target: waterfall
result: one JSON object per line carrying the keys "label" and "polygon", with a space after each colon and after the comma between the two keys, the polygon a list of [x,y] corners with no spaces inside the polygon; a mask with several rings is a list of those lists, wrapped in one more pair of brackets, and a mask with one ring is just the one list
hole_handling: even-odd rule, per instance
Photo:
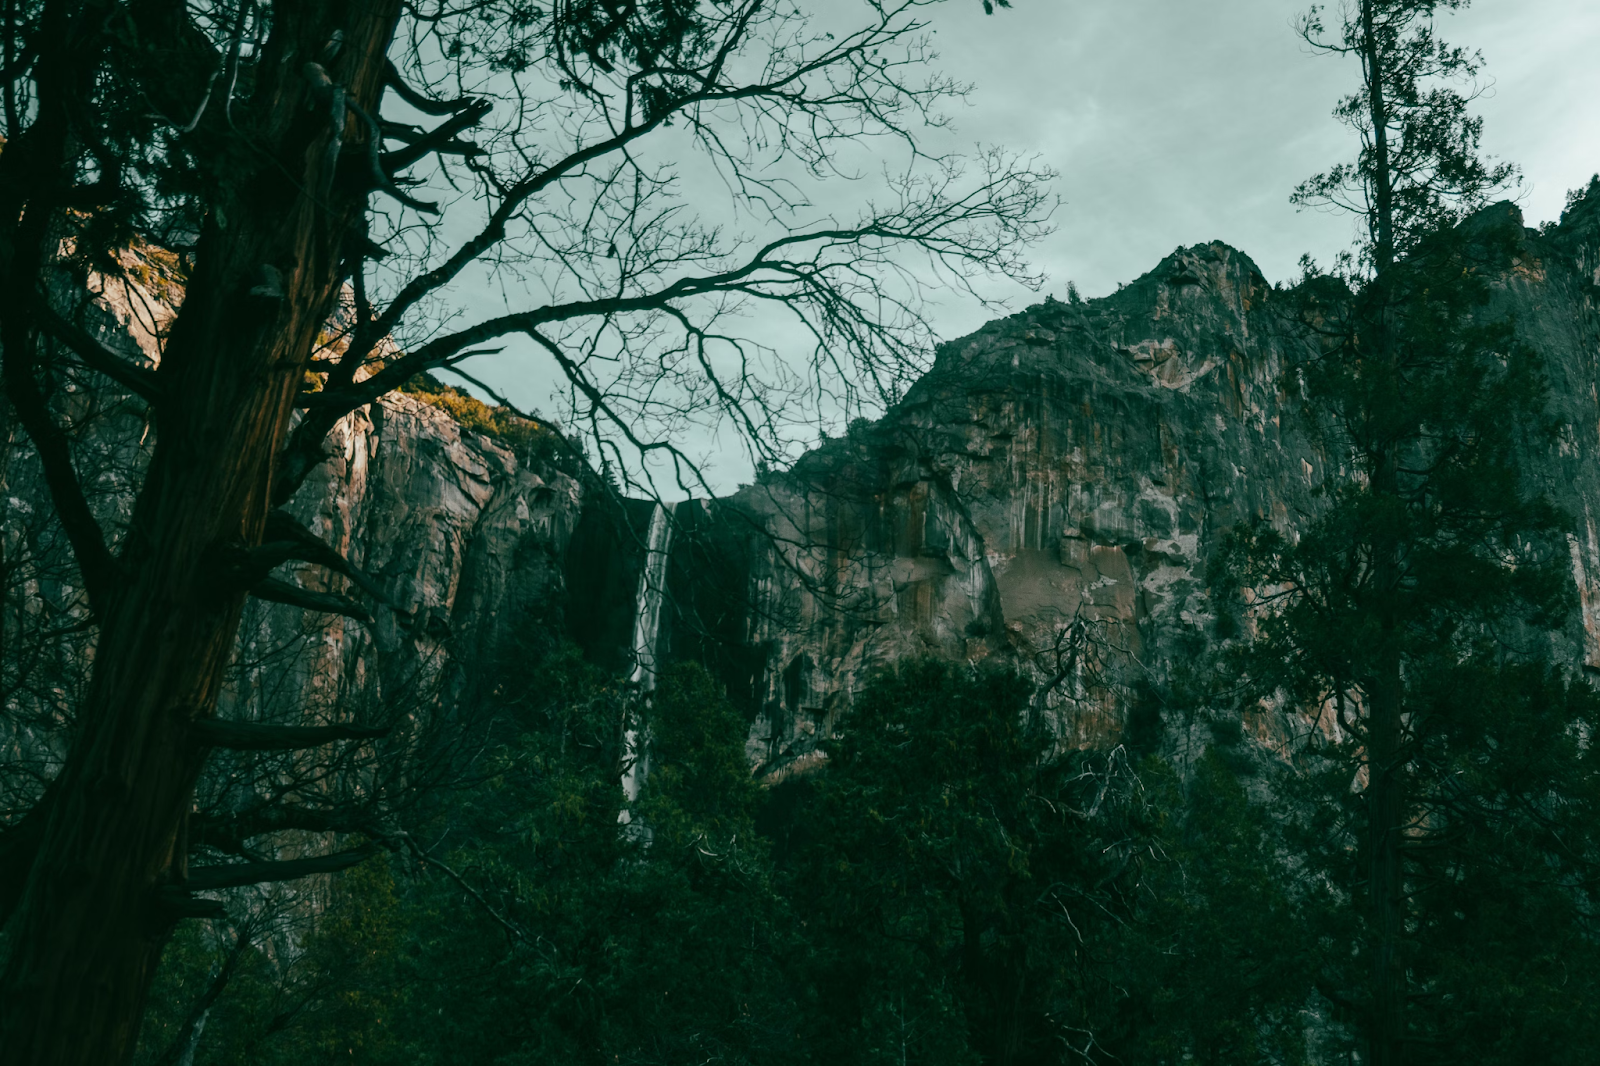
{"label": "waterfall", "polygon": [[[647,551],[636,594],[632,653],[634,665],[629,679],[642,695],[651,692],[656,682],[658,666],[657,648],[661,610],[664,598],[672,535],[671,521],[666,507],[658,502],[653,508],[647,536]],[[648,731],[635,725],[624,734],[624,771],[622,782],[626,800],[631,804],[637,799],[648,772]],[[630,813],[625,810],[620,817],[623,822],[630,821]]]}

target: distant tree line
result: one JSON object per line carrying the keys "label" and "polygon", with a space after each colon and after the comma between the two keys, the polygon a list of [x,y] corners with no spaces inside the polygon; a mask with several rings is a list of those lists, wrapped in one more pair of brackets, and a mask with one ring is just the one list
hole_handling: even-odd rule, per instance
{"label": "distant tree line", "polygon": [[[1286,1063],[1346,1061],[1370,1039],[1354,998],[1362,988],[1367,900],[1360,894],[1362,801],[1335,749],[1279,761],[1218,720],[1203,754],[1184,765],[1159,749],[1060,750],[1049,728],[1030,724],[1031,683],[1016,675],[937,663],[908,664],[868,688],[829,752],[827,769],[765,790],[749,778],[745,723],[701,667],[681,664],[664,677],[651,708],[652,771],[630,814],[616,772],[635,698],[566,645],[552,645],[535,665],[508,671],[498,707],[508,729],[487,776],[419,821],[415,854],[376,858],[333,882],[314,921],[261,908],[248,923],[186,923],[162,965],[143,1032],[139,1063],[394,1063]],[[1408,971],[1430,994],[1408,997],[1416,1062],[1522,1063],[1531,1047],[1548,1063],[1587,1063],[1600,968],[1582,881],[1564,879],[1550,841],[1592,853],[1594,796],[1580,787],[1517,815],[1519,833],[1492,834],[1475,822],[1437,848],[1407,905]],[[1547,727],[1507,741],[1506,766],[1468,762],[1517,783],[1546,766],[1584,762]],[[1572,692],[1569,706],[1592,715],[1594,699]]]}
{"label": "distant tree line", "polygon": [[629,695],[564,645],[501,691],[533,693],[501,704],[516,727],[482,786],[437,809],[409,863],[377,859],[336,881],[321,916],[303,933],[289,920],[185,925],[156,984],[140,1062],[224,1062],[965,1063],[1175,1061],[1196,1050],[1204,1061],[1291,1060],[1305,1040],[1306,953],[1288,951],[1303,893],[1286,887],[1266,805],[1251,800],[1243,758],[1220,746],[1185,775],[1151,751],[1058,752],[1049,730],[1028,725],[1032,686],[1019,676],[930,663],[911,665],[869,689],[830,752],[828,771],[763,790],[748,775],[745,723],[699,666],[678,666],[662,681],[652,707],[652,770],[625,832],[617,824],[625,803],[616,772]]}

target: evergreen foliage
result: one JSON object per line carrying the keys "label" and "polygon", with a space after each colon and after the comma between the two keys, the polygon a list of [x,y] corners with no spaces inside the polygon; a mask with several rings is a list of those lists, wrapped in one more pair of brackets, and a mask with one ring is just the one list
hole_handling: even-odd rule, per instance
{"label": "evergreen foliage", "polygon": [[[777,965],[790,936],[764,847],[752,827],[758,791],[743,763],[744,725],[699,667],[681,667],[664,677],[650,713],[657,767],[627,826],[618,822],[625,805],[618,773],[621,729],[635,698],[587,663],[571,646],[560,646],[536,665],[497,678],[513,735],[496,751],[481,787],[440,807],[432,840],[396,897],[390,877],[356,879],[316,922],[317,934],[290,958],[260,959],[228,997],[246,1004],[298,995],[305,1001],[291,1016],[242,1006],[213,1018],[196,1063],[332,1061],[339,1033],[351,1037],[337,1049],[337,1061],[376,1063],[779,1063],[794,1060],[793,1019],[785,977]],[[177,951],[167,965],[166,991],[216,958]],[[159,1052],[158,1029],[146,1023],[147,1053]],[[379,913],[390,923],[380,930],[355,928]],[[234,1047],[250,1048],[254,1059],[229,1057]]]}
{"label": "evergreen foliage", "polygon": [[812,981],[822,998],[811,1019],[813,1040],[825,1059],[844,1062],[1030,1062],[1061,1040],[1092,1045],[1111,990],[1102,976],[1106,915],[1125,914],[1148,850],[1135,843],[1146,831],[1135,826],[1130,844],[1101,851],[1081,811],[1123,798],[1120,779],[1044,762],[1050,739],[1025,731],[1029,686],[1004,673],[965,680],[951,667],[924,663],[883,682],[855,709],[844,736],[830,747],[831,766],[800,809],[806,836],[786,871],[807,921],[817,925]]}
{"label": "evergreen foliage", "polygon": [[1436,38],[1433,13],[1465,5],[1424,0],[1366,0],[1348,8],[1341,35],[1328,44],[1317,8],[1302,25],[1312,44],[1361,59],[1363,83],[1335,112],[1362,136],[1359,157],[1301,185],[1295,202],[1343,205],[1358,215],[1366,239],[1331,277],[1310,268],[1296,295],[1300,322],[1316,340],[1317,356],[1292,370],[1292,381],[1324,428],[1331,478],[1324,512],[1291,535],[1262,526],[1237,529],[1212,574],[1214,587],[1243,587],[1254,633],[1227,657],[1246,704],[1278,705],[1303,726],[1293,772],[1280,785],[1289,817],[1284,847],[1311,878],[1300,939],[1318,947],[1317,988],[1367,1063],[1522,1062],[1534,1048],[1548,1061],[1581,1061],[1589,1052],[1560,1019],[1584,1019],[1594,1003],[1595,932],[1590,911],[1594,777],[1586,740],[1600,704],[1553,656],[1553,635],[1570,608],[1563,517],[1525,485],[1523,464],[1553,442],[1539,357],[1488,311],[1491,277],[1506,270],[1519,231],[1462,216],[1514,173],[1479,158],[1480,121],[1466,114],[1471,97],[1450,83],[1477,74],[1479,59]]}
{"label": "evergreen foliage", "polygon": [[1362,0],[1342,7],[1337,33],[1330,37],[1324,5],[1313,5],[1297,26],[1302,38],[1317,52],[1358,57],[1363,76],[1358,90],[1338,102],[1333,114],[1360,138],[1358,159],[1337,165],[1299,184],[1290,200],[1300,206],[1332,207],[1352,213],[1359,221],[1363,237],[1350,261],[1378,274],[1483,204],[1490,193],[1519,179],[1515,166],[1480,156],[1482,120],[1467,110],[1481,90],[1476,80],[1483,67],[1482,54],[1446,44],[1435,33],[1434,14],[1466,8],[1471,0]]}
{"label": "evergreen foliage", "polygon": [[502,754],[503,768],[473,802],[478,819],[448,852],[450,865],[486,899],[483,906],[463,897],[462,883],[434,878],[412,903],[423,910],[412,949],[410,997],[433,1008],[436,1018],[410,1035],[421,1061],[574,1062],[784,1062],[790,1054],[782,977],[773,964],[787,934],[764,850],[752,826],[756,792],[743,763],[744,727],[699,668],[684,667],[664,677],[650,716],[658,765],[627,826],[618,825],[625,803],[617,771],[627,694],[606,684],[571,649],[562,650],[533,677],[534,691],[552,693],[524,719],[522,736]]}

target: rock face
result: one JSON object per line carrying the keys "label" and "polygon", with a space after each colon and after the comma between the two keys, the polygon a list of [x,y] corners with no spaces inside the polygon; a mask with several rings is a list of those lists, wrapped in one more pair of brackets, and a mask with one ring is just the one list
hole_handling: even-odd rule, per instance
{"label": "rock face", "polygon": [[[580,517],[583,496],[578,481],[545,464],[529,464],[504,445],[467,429],[435,406],[397,392],[339,422],[328,443],[330,460],[316,470],[290,506],[298,518],[375,580],[385,593],[388,607],[374,607],[372,624],[254,600],[247,604],[232,676],[220,712],[226,717],[286,719],[317,715],[339,701],[376,704],[403,701],[418,714],[470,678],[470,657],[452,649],[493,649],[505,644],[510,630],[560,601],[566,548]],[[0,473],[6,504],[1,526],[11,578],[24,581],[7,600],[6,632],[18,641],[81,610],[43,488],[33,456],[16,431]],[[93,469],[101,520],[115,537],[126,523],[137,474],[147,454],[139,404],[85,401],[87,429],[78,450],[80,476]],[[50,646],[58,692],[86,669],[93,650],[69,639]],[[277,574],[314,590],[358,593],[346,579],[309,564],[292,564]],[[0,750],[25,751],[32,741],[25,736],[0,735]],[[20,685],[7,691],[11,700],[51,700]],[[33,666],[6,663],[21,676]]]}
{"label": "rock face", "polygon": [[[1179,250],[1111,297],[1071,306],[1050,300],[942,348],[931,372],[886,419],[829,442],[787,474],[743,490],[733,502],[773,536],[749,538],[751,609],[746,639],[766,655],[753,695],[752,761],[769,775],[805,766],[862,679],[905,656],[926,655],[972,660],[1005,655],[1053,686],[1046,700],[1068,743],[1100,742],[1159,725],[1160,693],[1216,634],[1204,569],[1222,535],[1240,521],[1265,520],[1289,537],[1319,507],[1317,489],[1340,460],[1298,398],[1284,393],[1285,369],[1306,352],[1288,320],[1287,302],[1242,253],[1215,242]],[[1600,196],[1593,192],[1558,227],[1536,234],[1509,203],[1486,209],[1467,225],[1512,234],[1517,253],[1495,281],[1488,316],[1510,315],[1545,361],[1551,387],[1550,413],[1562,424],[1559,448],[1529,453],[1528,472],[1573,521],[1570,551],[1583,615],[1570,626],[1563,657],[1600,670],[1600,399]]]}
{"label": "rock face", "polygon": [[[241,659],[270,662],[270,649],[288,647],[309,623],[321,629],[312,651],[294,660],[297,683],[283,685],[281,664],[259,685],[240,684],[236,699],[281,688],[310,707],[359,691],[371,700],[417,699],[419,687],[436,697],[454,649],[491,649],[505,644],[509,629],[560,599],[564,553],[581,514],[582,493],[576,480],[547,466],[530,467],[508,447],[463,427],[442,410],[397,392],[339,422],[328,443],[329,460],[316,470],[291,506],[305,524],[376,581],[386,594],[389,608],[374,610],[374,624],[315,615],[274,604],[251,603],[241,635]],[[350,591],[347,580],[306,564],[292,575],[300,584],[320,590]]]}
{"label": "rock face", "polygon": [[[1215,242],[1179,250],[1113,296],[1081,304],[1047,301],[942,348],[930,373],[880,422],[859,422],[788,470],[721,501],[678,504],[657,653],[708,661],[749,715],[751,764],[770,781],[805,767],[867,677],[909,656],[1008,660],[1034,672],[1048,688],[1040,703],[1068,743],[1096,742],[1159,726],[1159,694],[1216,635],[1204,568],[1221,535],[1241,520],[1263,519],[1290,536],[1319,507],[1317,491],[1337,462],[1297,397],[1286,394],[1284,369],[1306,353],[1287,319],[1287,301],[1242,253]],[[377,580],[393,604],[370,627],[261,603],[250,608],[242,635],[236,714],[264,713],[275,700],[308,705],[356,690],[387,700],[456,664],[501,648],[531,616],[559,616],[596,658],[626,674],[652,505],[586,495],[576,480],[518,455],[410,396],[395,395],[345,420],[330,443],[333,456],[296,498],[297,515]],[[1600,191],[1592,191],[1557,227],[1528,231],[1510,204],[1487,209],[1468,224],[1514,233],[1518,253],[1497,279],[1490,314],[1510,314],[1546,361],[1560,446],[1529,456],[1530,474],[1573,519],[1570,547],[1581,607],[1564,652],[1600,671]],[[5,471],[8,530],[44,500],[25,457]],[[309,634],[308,651],[286,666],[273,651]],[[115,436],[138,438],[137,417],[123,412]],[[112,478],[104,498],[114,510],[128,481]],[[329,575],[307,567],[295,579],[319,588]],[[129,326],[113,300],[107,315]]]}
{"label": "rock face", "polygon": [[757,732],[774,767],[803,756],[811,738],[828,731],[859,680],[897,659],[920,654],[972,659],[1008,654],[1048,676],[1067,670],[1051,701],[1072,712],[1066,725],[1082,742],[1120,732],[1143,680],[1161,678],[1190,637],[1202,638],[1212,618],[1201,571],[1219,532],[1248,517],[1263,517],[1286,529],[1314,508],[1313,490],[1325,474],[1325,458],[1278,387],[1289,338],[1273,315],[1270,288],[1249,258],[1222,244],[1181,249],[1113,297],[1075,306],[1049,301],[943,348],[930,373],[890,416],[810,455],[792,476],[746,490],[740,499],[791,542],[827,544],[826,552],[768,551],[763,568],[768,603],[753,634],[772,648],[773,667]]}

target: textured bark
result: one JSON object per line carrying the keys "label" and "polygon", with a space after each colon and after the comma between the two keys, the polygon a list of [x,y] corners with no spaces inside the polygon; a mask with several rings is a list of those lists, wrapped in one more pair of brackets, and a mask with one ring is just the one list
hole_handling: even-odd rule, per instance
{"label": "textured bark", "polygon": [[[375,108],[399,4],[390,0],[351,3],[278,3],[250,114],[259,163],[226,188],[202,232],[195,271],[161,365],[160,434],[118,563],[116,579],[96,604],[101,626],[92,679],[76,737],[60,774],[12,928],[11,956],[4,977],[0,1035],[8,1063],[57,1066],[124,1062],[132,1051],[144,998],[172,918],[157,902],[159,888],[185,880],[184,858],[177,844],[206,749],[194,739],[189,723],[213,714],[246,591],[215,578],[218,554],[260,543],[271,499],[274,456],[282,446],[307,360],[340,281],[341,240],[364,206],[359,190],[318,199],[327,142],[335,132],[324,108],[310,108],[302,64],[319,59],[336,29],[344,44],[328,71],[363,107]],[[250,294],[264,264],[284,278],[282,299]],[[33,338],[7,331],[8,358]]]}

